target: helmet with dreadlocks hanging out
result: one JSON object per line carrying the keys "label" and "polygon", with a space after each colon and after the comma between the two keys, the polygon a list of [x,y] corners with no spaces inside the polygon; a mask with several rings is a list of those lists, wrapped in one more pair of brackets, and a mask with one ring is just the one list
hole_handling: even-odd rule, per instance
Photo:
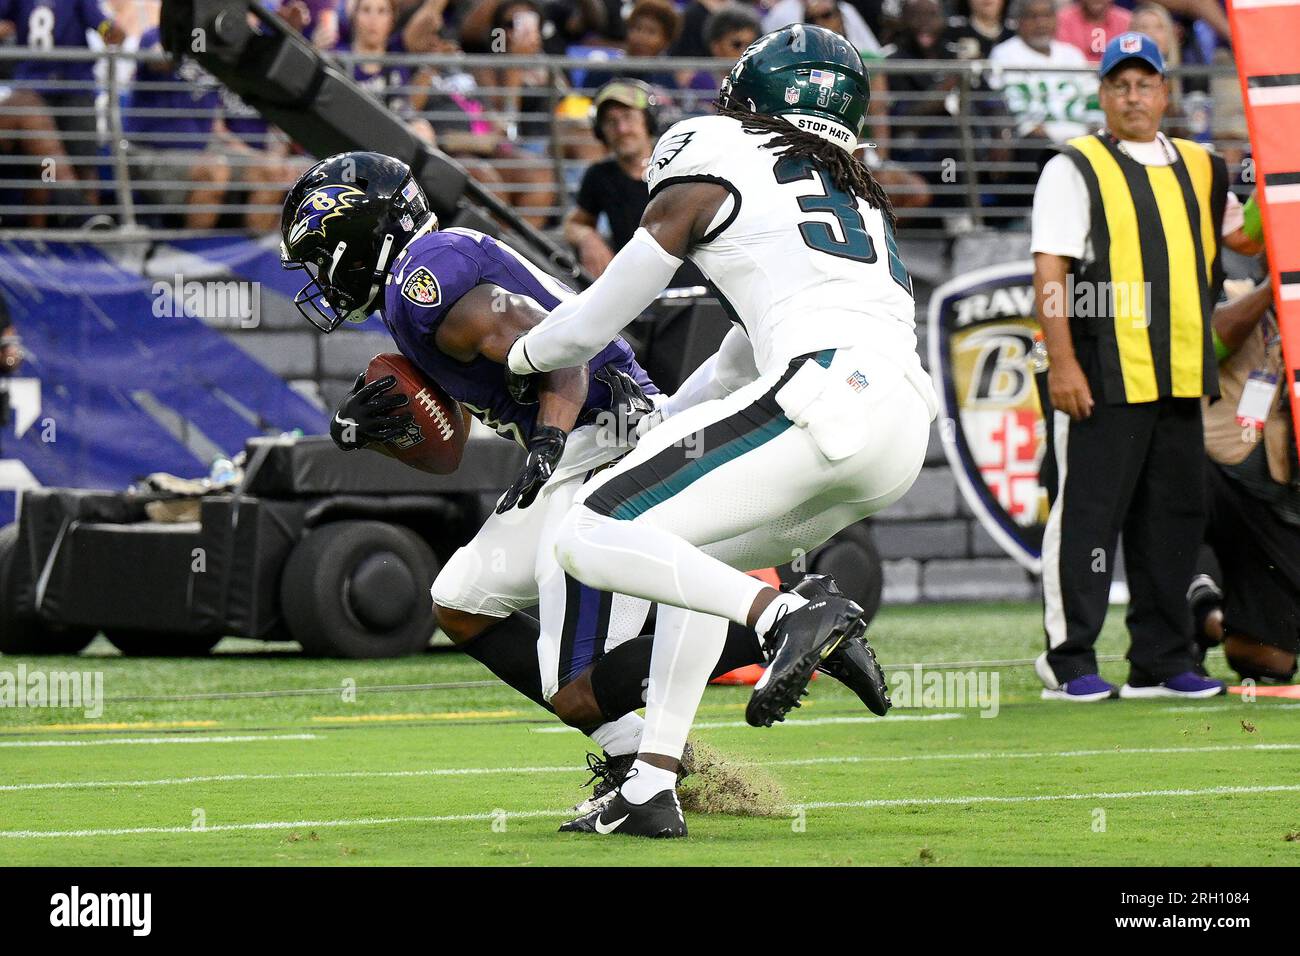
{"label": "helmet with dreadlocks hanging out", "polygon": [[866,131],[870,92],[869,79],[858,52],[845,38],[825,28],[795,23],[761,37],[744,52],[722,84],[716,101],[721,108],[781,117],[797,128],[839,145],[852,154]]}

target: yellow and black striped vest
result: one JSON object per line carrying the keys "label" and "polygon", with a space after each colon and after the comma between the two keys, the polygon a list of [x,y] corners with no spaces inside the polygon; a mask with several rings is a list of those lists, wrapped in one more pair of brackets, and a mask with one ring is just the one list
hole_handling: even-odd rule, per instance
{"label": "yellow and black striped vest", "polygon": [[[1211,317],[1223,280],[1218,247],[1228,189],[1225,161],[1194,142],[1173,138],[1180,161],[1168,166],[1144,166],[1121,152],[1113,138],[1104,132],[1072,139],[1063,150],[1080,171],[1087,186],[1090,203],[1092,262],[1074,262],[1071,325],[1075,341],[1091,339],[1098,353],[1104,398],[1110,404],[1151,402],[1160,398],[1218,395],[1217,368],[1211,339]],[[1093,308],[1082,308],[1085,289]]]}

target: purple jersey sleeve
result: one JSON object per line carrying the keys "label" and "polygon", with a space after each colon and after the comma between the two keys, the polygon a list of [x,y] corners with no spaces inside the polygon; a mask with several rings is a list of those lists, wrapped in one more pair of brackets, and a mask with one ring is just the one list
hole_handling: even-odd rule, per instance
{"label": "purple jersey sleeve", "polygon": [[79,15],[86,29],[96,30],[105,22],[111,20],[111,16],[99,0],[77,0],[77,7]]}
{"label": "purple jersey sleeve", "polygon": [[424,336],[432,336],[448,310],[464,295],[482,281],[482,271],[476,244],[469,237],[447,232],[433,232],[407,247],[411,251],[395,263],[391,271],[391,282],[386,291],[386,314],[393,320]]}

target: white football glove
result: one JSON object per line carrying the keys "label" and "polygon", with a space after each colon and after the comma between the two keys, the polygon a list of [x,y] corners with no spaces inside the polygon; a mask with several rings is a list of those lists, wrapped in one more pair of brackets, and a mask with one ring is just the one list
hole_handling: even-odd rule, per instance
{"label": "white football glove", "polygon": [[638,442],[652,429],[664,421],[668,416],[663,407],[663,403],[666,397],[660,393],[649,397],[655,406],[652,410],[643,415],[638,421],[633,431],[634,439]]}

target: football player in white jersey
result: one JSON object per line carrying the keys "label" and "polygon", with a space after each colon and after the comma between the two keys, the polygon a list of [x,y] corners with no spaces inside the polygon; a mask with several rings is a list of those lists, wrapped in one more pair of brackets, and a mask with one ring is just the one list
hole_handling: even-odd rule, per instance
{"label": "football player in white jersey", "polygon": [[735,324],[718,351],[651,418],[635,452],[590,482],[568,515],[557,539],[556,556],[570,574],[591,586],[660,602],[640,755],[617,796],[604,807],[561,827],[588,832],[681,837],[687,832],[675,791],[678,758],[730,620],[754,628],[772,655],[768,670],[754,690],[745,716],[755,726],[770,725],[796,706],[817,663],[846,641],[864,642],[861,609],[831,589],[806,597],[769,587],[737,570],[783,563],[903,496],[921,469],[937,401],[917,356],[911,281],[898,256],[889,199],[853,154],[865,129],[870,85],[857,50],[827,29],[796,24],[760,38],[738,61],[718,93],[719,115],[684,120],[662,136],[647,171],[651,198],[636,234],[597,282],[516,341],[506,360],[517,388],[531,375],[582,363],[649,305],[688,255],[712,282]]}

